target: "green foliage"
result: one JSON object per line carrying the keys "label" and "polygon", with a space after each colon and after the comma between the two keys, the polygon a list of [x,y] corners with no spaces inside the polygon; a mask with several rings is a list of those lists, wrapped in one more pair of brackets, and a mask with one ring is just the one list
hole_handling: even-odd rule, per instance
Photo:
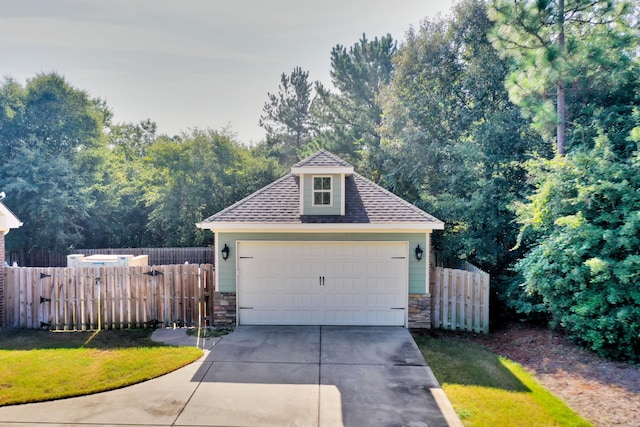
{"label": "green foliage", "polygon": [[112,247],[141,247],[162,245],[161,241],[155,240],[145,231],[150,211],[144,200],[147,189],[145,179],[147,171],[144,161],[148,148],[156,139],[156,124],[147,120],[136,124],[122,124],[110,126],[107,136],[108,150],[94,178],[91,188],[91,196],[94,201],[87,220],[83,224],[83,239],[74,244],[79,247],[97,248]]}
{"label": "green foliage", "polygon": [[9,250],[20,247],[63,250],[82,237],[82,223],[87,217],[92,205],[89,188],[105,148],[101,135],[102,129],[110,118],[110,113],[100,100],[92,99],[84,92],[72,87],[57,73],[39,75],[28,81],[24,88],[11,79],[6,80],[0,91],[0,102],[4,107],[1,122],[3,135],[0,139],[4,165],[0,173],[0,183],[7,194],[12,208],[25,225],[13,233],[7,245]]}
{"label": "green foliage", "polygon": [[312,138],[313,120],[310,110],[312,99],[312,84],[308,81],[309,73],[304,71],[299,67],[295,67],[293,71],[288,75],[284,73],[281,76],[278,94],[268,93],[268,100],[264,105],[263,110],[264,114],[260,117],[259,125],[267,131],[267,143],[271,148],[273,153],[285,164],[292,164],[301,159],[301,155]]}
{"label": "green foliage", "polygon": [[540,2],[526,0],[510,1],[494,0],[489,13],[496,23],[492,39],[503,55],[514,59],[514,66],[507,80],[510,96],[546,140],[551,140],[557,125],[558,154],[562,154],[560,138],[567,136],[568,158],[545,159],[541,157],[527,164],[528,176],[535,192],[523,203],[515,199],[513,205],[521,225],[517,248],[530,248],[516,266],[517,276],[502,290],[503,298],[511,308],[530,317],[549,315],[555,324],[563,326],[580,341],[603,356],[638,361],[640,326],[637,293],[638,263],[637,224],[638,198],[637,141],[634,136],[638,118],[633,112],[640,100],[637,24],[637,12],[628,1],[551,0]]}
{"label": "green foliage", "polygon": [[342,45],[336,45],[331,52],[331,74],[333,86],[337,89],[337,93],[331,91],[320,83],[316,82],[317,97],[312,106],[312,111],[320,129],[319,139],[321,144],[336,154],[356,165],[361,172],[377,179],[385,153],[380,146],[381,137],[378,129],[382,122],[382,107],[378,99],[381,89],[391,81],[394,68],[392,59],[396,51],[396,43],[390,35],[370,40],[363,34],[362,38],[348,49]]}
{"label": "green foliage", "polygon": [[590,96],[585,97],[585,92],[599,88],[609,91],[618,71],[612,70],[623,70],[622,64],[628,60],[629,51],[620,50],[620,45],[634,37],[631,22],[633,9],[631,3],[626,0],[493,0],[489,9],[489,15],[496,24],[491,37],[501,54],[515,59],[515,65],[506,81],[511,100],[521,108],[526,117],[530,117],[535,128],[548,141],[553,141],[555,135],[559,154],[564,154],[564,137],[569,141],[576,130],[569,122],[585,105],[597,100]]}
{"label": "green foliage", "polygon": [[264,151],[241,146],[230,133],[198,130],[171,138],[165,135],[156,135],[156,124],[148,120],[135,124],[110,124],[111,114],[104,103],[71,86],[58,74],[37,75],[23,86],[8,78],[0,89],[0,151],[4,165],[0,170],[0,188],[7,193],[7,203],[25,225],[12,232],[7,240],[7,250],[34,249],[65,251],[73,247],[193,246],[211,244],[213,236],[196,228],[195,223],[245,196],[278,177],[282,172],[275,159],[266,159]]}
{"label": "green foliage", "polygon": [[527,231],[531,230],[539,235],[539,244],[531,249],[516,267],[524,278],[527,293],[540,295],[545,306],[551,314],[555,323],[563,327],[578,340],[602,356],[639,362],[640,352],[640,214],[640,157],[637,151],[632,157],[622,158],[617,155],[606,135],[600,135],[593,149],[578,150],[567,157],[536,163],[536,178],[539,183],[537,192],[530,197],[529,202],[518,207],[519,220]]}
{"label": "green foliage", "polygon": [[528,123],[520,117],[516,107],[509,102],[503,83],[510,63],[500,57],[487,38],[492,25],[486,14],[484,2],[467,1],[459,4],[450,18],[424,22],[417,32],[410,32],[394,59],[396,68],[391,85],[381,94],[384,107],[383,141],[386,157],[381,172],[383,185],[446,222],[445,233],[434,233],[435,248],[455,258],[468,259],[495,275],[502,273],[520,254],[509,250],[515,245],[516,226],[513,222],[514,214],[507,209],[510,203],[525,197],[528,187],[521,185],[526,175],[520,164],[533,153],[544,149],[539,138],[528,131]]}
{"label": "green foliage", "polygon": [[212,244],[213,236],[210,232],[197,229],[194,225],[210,215],[221,210],[277,178],[280,171],[275,160],[253,157],[249,149],[238,144],[230,133],[196,130],[191,133],[172,138],[159,138],[148,148],[145,160],[146,170],[146,184],[145,201],[150,210],[146,231],[154,241],[162,241],[165,246],[203,246]]}
{"label": "green foliage", "polygon": [[81,238],[80,224],[87,216],[90,203],[86,191],[76,178],[76,174],[71,161],[63,156],[53,157],[47,156],[42,142],[32,139],[30,143],[18,142],[14,148],[13,158],[3,170],[3,178],[6,183],[3,187],[5,192],[10,195],[11,205],[18,217],[28,225],[13,231],[10,242],[7,246],[9,250],[24,246],[32,248],[63,250],[71,243]]}

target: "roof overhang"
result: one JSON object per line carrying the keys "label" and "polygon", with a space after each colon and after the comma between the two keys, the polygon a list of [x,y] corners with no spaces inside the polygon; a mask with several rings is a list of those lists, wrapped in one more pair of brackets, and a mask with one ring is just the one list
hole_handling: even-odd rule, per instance
{"label": "roof overhang", "polygon": [[323,174],[327,175],[334,174],[340,174],[351,175],[355,172],[353,166],[345,167],[337,167],[339,166],[331,167],[307,166],[305,167],[292,167],[290,172],[294,175],[298,176],[302,174]]}
{"label": "roof overhang", "polygon": [[12,229],[18,228],[24,224],[4,205],[4,204],[0,202],[0,232],[6,234]]}
{"label": "roof overhang", "polygon": [[329,233],[334,232],[347,233],[396,232],[431,232],[431,230],[444,230],[444,223],[440,221],[433,222],[417,223],[390,223],[368,224],[318,223],[298,223],[294,224],[286,223],[261,223],[201,222],[196,224],[197,228],[210,230],[214,232],[262,232],[295,233],[313,232],[314,233]]}

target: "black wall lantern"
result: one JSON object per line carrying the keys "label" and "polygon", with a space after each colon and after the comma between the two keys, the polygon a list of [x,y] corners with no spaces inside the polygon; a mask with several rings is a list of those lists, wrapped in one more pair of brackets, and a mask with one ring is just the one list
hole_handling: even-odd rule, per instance
{"label": "black wall lantern", "polygon": [[223,260],[225,261],[227,260],[229,256],[230,250],[226,243],[225,243],[224,247],[221,251]]}
{"label": "black wall lantern", "polygon": [[418,244],[415,250],[415,255],[417,260],[420,261],[422,260],[423,255],[423,251],[420,247]]}

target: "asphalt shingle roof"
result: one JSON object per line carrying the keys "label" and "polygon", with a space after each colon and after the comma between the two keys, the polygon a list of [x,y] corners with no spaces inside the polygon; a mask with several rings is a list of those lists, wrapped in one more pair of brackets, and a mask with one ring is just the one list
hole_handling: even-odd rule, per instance
{"label": "asphalt shingle roof", "polygon": [[293,166],[294,168],[307,167],[353,167],[351,165],[342,159],[323,149],[321,149],[312,155]]}
{"label": "asphalt shingle roof", "polygon": [[[300,215],[300,202],[299,177],[292,174],[287,175],[203,221],[203,223],[260,223],[283,224],[364,224],[441,223],[441,221],[356,173],[345,177],[345,215]],[[315,155],[305,161],[312,159]]]}

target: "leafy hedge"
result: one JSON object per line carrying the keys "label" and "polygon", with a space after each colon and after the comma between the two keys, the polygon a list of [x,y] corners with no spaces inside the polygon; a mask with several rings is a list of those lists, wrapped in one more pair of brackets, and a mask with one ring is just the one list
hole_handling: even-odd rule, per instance
{"label": "leafy hedge", "polygon": [[[637,150],[627,156],[615,149],[606,136],[602,135],[596,139],[595,148],[580,150],[570,156],[535,162],[532,169],[539,180],[536,192],[527,203],[518,208],[519,217],[524,226],[539,232],[538,245],[533,247],[515,268],[524,276],[525,297],[513,304],[520,312],[537,311],[541,308],[548,310],[554,323],[562,326],[575,338],[604,357],[640,362],[640,154]],[[640,128],[635,128],[627,141],[634,144],[640,141]],[[542,303],[536,304],[536,294]]]}

